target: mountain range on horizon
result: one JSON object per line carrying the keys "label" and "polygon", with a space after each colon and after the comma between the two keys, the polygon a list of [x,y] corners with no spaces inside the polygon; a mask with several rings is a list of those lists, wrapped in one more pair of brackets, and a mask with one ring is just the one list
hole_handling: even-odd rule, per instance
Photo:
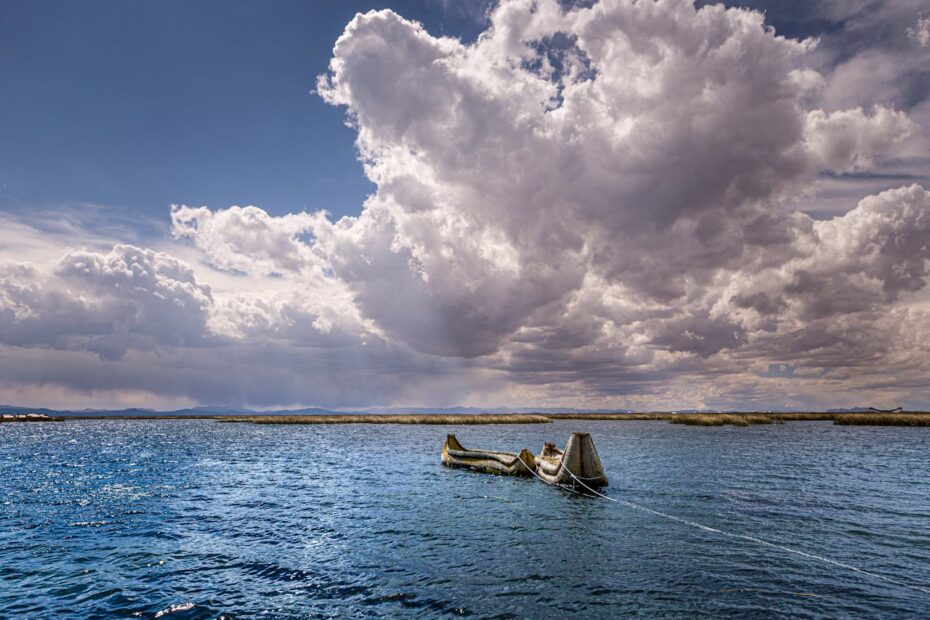
{"label": "mountain range on horizon", "polygon": [[[633,409],[595,409],[539,407],[490,407],[486,408],[470,407],[380,407],[351,410],[336,410],[314,407],[287,409],[261,410],[237,407],[203,406],[170,410],[160,410],[145,408],[105,409],[55,409],[43,407],[29,407],[13,405],[0,405],[0,414],[14,414],[37,413],[53,416],[117,416],[121,417],[166,416],[265,415],[367,415],[456,414],[520,414],[541,413],[558,414],[567,413],[590,414],[636,413]],[[670,412],[687,414],[706,413],[727,413],[738,412],[734,410],[700,409],[678,409],[670,411],[649,411],[641,413],[666,413]],[[828,408],[825,413],[865,412],[869,411],[869,407]],[[783,408],[782,412],[795,411]]]}

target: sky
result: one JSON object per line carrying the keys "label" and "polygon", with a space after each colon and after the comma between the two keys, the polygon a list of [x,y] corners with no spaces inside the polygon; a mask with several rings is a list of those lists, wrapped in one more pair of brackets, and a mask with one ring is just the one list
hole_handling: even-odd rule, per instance
{"label": "sky", "polygon": [[637,409],[815,409],[867,405],[930,409],[930,191],[930,13],[919,0],[825,0],[811,3],[765,2],[502,0],[371,2],[0,1],[0,402],[61,408],[226,406],[351,408],[385,406],[563,407]]}

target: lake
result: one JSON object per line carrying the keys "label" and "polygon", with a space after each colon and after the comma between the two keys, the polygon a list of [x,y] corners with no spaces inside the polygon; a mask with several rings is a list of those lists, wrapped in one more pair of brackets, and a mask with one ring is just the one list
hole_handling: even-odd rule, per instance
{"label": "lake", "polygon": [[[930,429],[836,426],[821,421],[744,428],[683,426],[659,422],[558,421],[551,424],[449,427],[384,425],[261,426],[200,421],[89,421],[0,424],[0,618],[336,618],[470,616],[496,618],[563,617],[927,617],[930,593]],[[466,447],[539,450],[545,440],[564,444],[573,429],[591,432],[610,478],[609,496],[728,533],[750,536],[825,559],[820,560],[725,535],[603,499],[579,496],[531,479],[498,477],[442,468],[438,457],[445,434],[453,430]],[[825,561],[835,561],[920,588],[907,587]]]}

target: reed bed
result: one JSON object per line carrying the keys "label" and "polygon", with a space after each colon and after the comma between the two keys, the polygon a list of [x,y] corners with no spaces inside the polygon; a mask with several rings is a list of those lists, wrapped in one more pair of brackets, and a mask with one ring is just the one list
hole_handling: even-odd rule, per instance
{"label": "reed bed", "polygon": [[370,415],[303,415],[233,416],[215,418],[222,422],[244,422],[258,424],[412,424],[457,425],[507,424],[543,424],[551,421],[548,417],[541,415],[513,414],[480,414],[476,415],[454,414],[381,415],[372,414]]}
{"label": "reed bed", "polygon": [[918,427],[930,427],[930,413],[897,413],[893,414],[851,414],[837,415],[834,420],[834,424],[843,425],[899,426]]}
{"label": "reed bed", "polygon": [[47,416],[39,418],[29,418],[20,416],[18,417],[10,417],[0,418],[0,423],[23,423],[46,422],[61,422],[65,421],[65,418],[56,416],[54,417]]}
{"label": "reed bed", "polygon": [[220,422],[266,424],[387,424],[462,425],[523,424],[545,424],[554,420],[605,421],[665,421],[675,424],[698,426],[730,426],[746,427],[758,424],[779,424],[790,421],[832,421],[839,425],[864,425],[920,427],[930,426],[930,412],[868,413],[789,412],[785,413],[760,412],[730,413],[670,413],[537,413],[515,414],[402,414],[260,415],[80,415],[39,419],[18,419],[4,418],[1,422],[30,421],[98,420],[215,420]]}
{"label": "reed bed", "polygon": [[839,414],[820,412],[799,412],[781,413],[759,412],[717,413],[675,413],[665,412],[661,413],[589,413],[541,414],[552,419],[591,420],[613,420],[617,421],[636,420],[662,420],[677,424],[704,426],[719,426],[726,425],[747,426],[755,424],[775,424],[787,421],[820,420],[833,420]]}
{"label": "reed bed", "polygon": [[550,413],[545,414],[539,414],[554,420],[594,420],[617,421],[654,420],[666,420],[674,418],[676,414],[666,413]]}
{"label": "reed bed", "polygon": [[731,425],[744,427],[759,424],[780,424],[787,421],[831,421],[840,425],[876,425],[899,426],[930,426],[930,413],[836,413],[814,412],[790,412],[792,413],[712,414],[681,414],[673,416],[670,421],[675,424],[706,426],[716,426]]}
{"label": "reed bed", "polygon": [[814,412],[793,412],[789,413],[765,414],[770,415],[782,421],[827,421],[834,420],[838,413]]}
{"label": "reed bed", "polygon": [[759,424],[766,424],[781,423],[781,421],[777,416],[754,414],[681,414],[671,417],[670,422],[674,424],[679,424],[701,426],[719,426],[730,425],[744,427]]}

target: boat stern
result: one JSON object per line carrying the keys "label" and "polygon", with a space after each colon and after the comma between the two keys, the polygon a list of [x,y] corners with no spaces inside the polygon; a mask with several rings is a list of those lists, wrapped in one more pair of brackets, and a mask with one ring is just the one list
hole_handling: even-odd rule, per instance
{"label": "boat stern", "polygon": [[[586,485],[593,488],[608,486],[608,482],[604,468],[594,443],[593,439],[589,433],[576,432],[571,434],[564,451],[562,460],[563,466],[567,466],[570,472]],[[573,482],[578,482],[574,477],[569,476]]]}

